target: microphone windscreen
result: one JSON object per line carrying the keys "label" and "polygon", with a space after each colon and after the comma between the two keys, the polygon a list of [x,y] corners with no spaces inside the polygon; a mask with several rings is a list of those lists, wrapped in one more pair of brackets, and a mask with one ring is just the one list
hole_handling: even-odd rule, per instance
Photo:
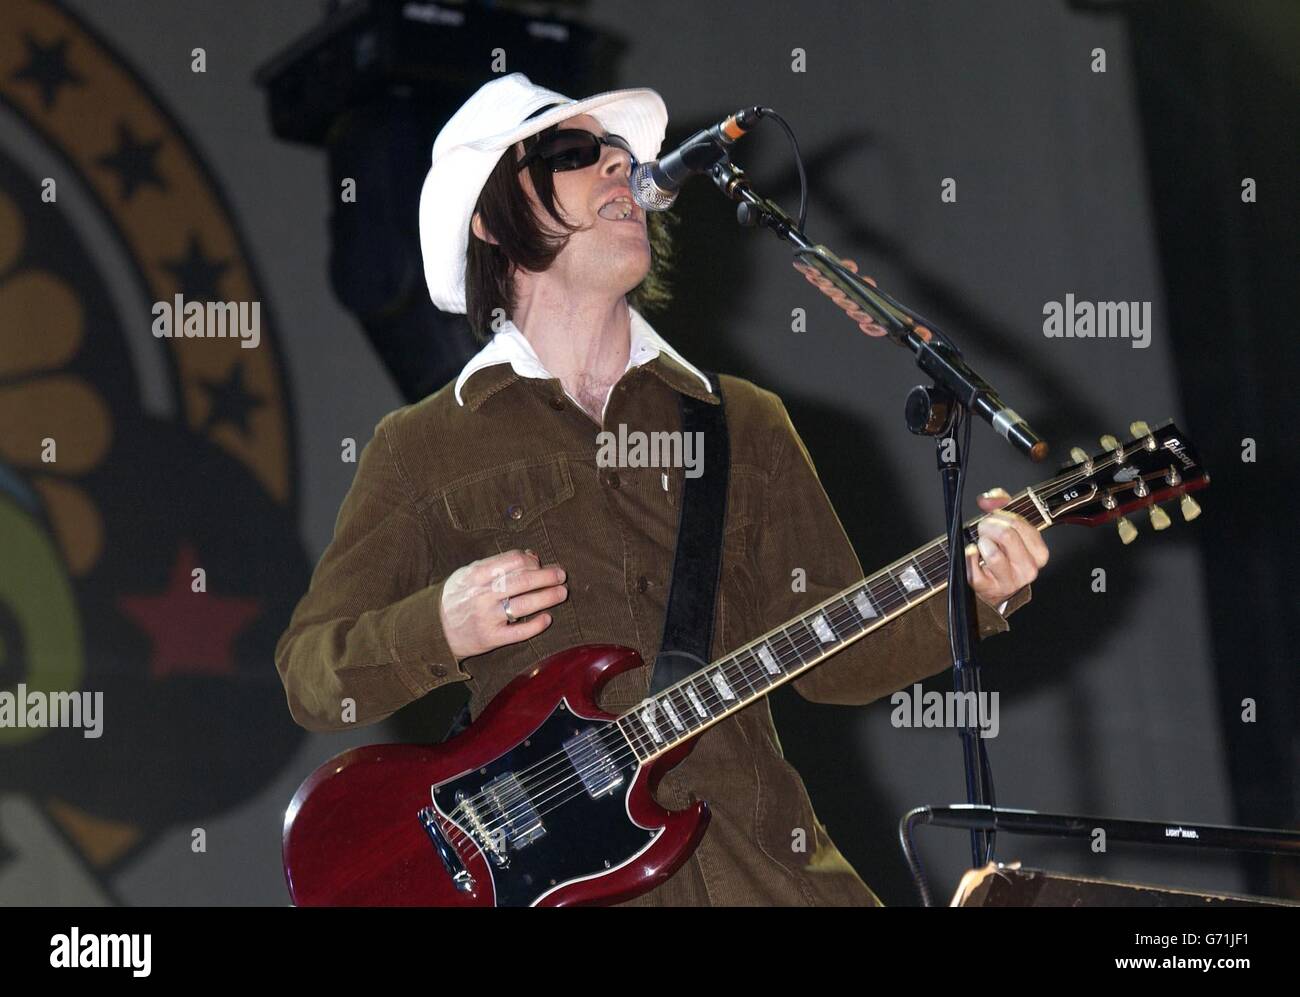
{"label": "microphone windscreen", "polygon": [[629,184],[633,200],[643,209],[649,211],[663,211],[668,209],[675,200],[678,192],[665,190],[656,183],[653,176],[655,163],[639,163],[631,172]]}

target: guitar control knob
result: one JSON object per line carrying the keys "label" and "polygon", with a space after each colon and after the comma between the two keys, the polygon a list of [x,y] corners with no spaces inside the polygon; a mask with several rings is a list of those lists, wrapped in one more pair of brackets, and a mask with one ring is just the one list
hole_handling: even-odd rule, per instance
{"label": "guitar control knob", "polygon": [[1171,520],[1165,511],[1159,505],[1152,505],[1149,510],[1150,518],[1152,527],[1158,531],[1168,528],[1171,524]]}
{"label": "guitar control knob", "polygon": [[1127,517],[1121,517],[1117,523],[1117,527],[1121,541],[1126,545],[1130,544],[1138,536],[1138,530]]}
{"label": "guitar control knob", "polygon": [[1200,516],[1201,508],[1197,502],[1189,495],[1185,494],[1180,501],[1180,507],[1184,520],[1189,522]]}

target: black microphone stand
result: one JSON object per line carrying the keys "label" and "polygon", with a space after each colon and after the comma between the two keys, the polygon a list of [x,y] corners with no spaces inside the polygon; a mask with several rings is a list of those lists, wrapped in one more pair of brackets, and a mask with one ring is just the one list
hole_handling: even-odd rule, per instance
{"label": "black microphone stand", "polygon": [[[975,654],[971,628],[976,613],[965,569],[964,549],[976,536],[961,525],[961,494],[971,413],[978,414],[1015,447],[1035,461],[1043,459],[1048,446],[999,400],[992,387],[965,363],[960,352],[942,331],[888,294],[859,277],[825,246],[812,244],[791,217],[773,201],[755,193],[743,170],[725,156],[706,171],[719,189],[737,203],[737,220],[743,227],[764,226],[795,247],[795,266],[807,275],[816,274],[842,296],[842,301],[871,317],[895,343],[912,351],[917,366],[935,383],[914,388],[906,400],[905,419],[911,432],[936,437],[936,456],[943,490],[949,542],[949,629],[956,693],[974,693],[978,704],[981,691],[980,666]],[[977,710],[970,710],[959,734],[962,738],[968,801],[971,806],[994,806],[991,768],[980,734]],[[993,859],[993,831],[983,826],[970,827],[973,867],[980,867]],[[964,425],[967,442],[959,447],[956,430]]]}

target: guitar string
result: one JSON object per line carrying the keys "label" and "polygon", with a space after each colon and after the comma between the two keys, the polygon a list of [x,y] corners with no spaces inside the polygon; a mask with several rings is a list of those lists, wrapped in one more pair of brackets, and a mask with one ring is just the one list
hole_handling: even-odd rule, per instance
{"label": "guitar string", "polygon": [[[562,752],[554,753],[515,774],[518,788],[498,797],[499,819],[484,828],[489,836],[517,819],[530,805],[538,818],[584,793],[585,777],[603,766],[612,765],[620,773],[629,768],[634,770],[641,762],[633,738],[614,721],[610,721],[590,739],[607,750],[583,768]],[[804,664],[803,651],[810,649],[835,651],[846,639],[838,635],[838,629],[847,622],[862,619],[841,592],[822,607],[822,618],[830,617],[829,625],[837,640],[829,644],[814,636],[803,617],[794,622],[804,624],[805,635],[797,635],[794,640],[784,627],[778,629],[773,639],[781,637],[794,649],[799,660],[788,664],[802,668]],[[702,671],[721,672],[730,684],[740,684],[730,672],[735,671],[754,694],[745,700],[746,707],[779,682],[768,680],[760,689],[749,675],[766,676],[765,670],[752,667],[759,661],[752,648],[744,648]],[[854,588],[864,588],[875,597],[874,604],[884,610],[886,616],[918,601],[908,599],[891,572],[898,569],[891,567],[878,572],[876,577],[888,582],[892,592],[882,599],[871,585],[870,578]],[[896,562],[897,567],[916,565],[926,577],[932,569],[948,562],[945,537],[921,549],[928,552],[921,557],[911,556]],[[701,698],[711,716],[717,707],[727,702],[710,682],[704,687],[707,695]],[[1012,500],[1003,509],[1014,512],[1028,512],[1036,508],[1026,494]],[[691,683],[699,696],[698,674],[657,694],[653,699],[661,699]],[[537,788],[538,780],[557,768],[565,770],[567,774],[557,782]],[[538,810],[571,785],[576,786],[577,792]],[[478,803],[489,794],[481,793],[467,801],[460,801],[450,814],[463,810],[466,802]],[[646,736],[633,733],[635,740],[653,751],[655,743]],[[936,593],[947,586],[946,580],[934,585],[926,584],[927,592]],[[970,531],[985,517],[981,516],[963,528]],[[457,827],[459,832],[458,843],[471,836]],[[744,661],[740,656],[749,653],[750,661]],[[550,762],[548,769],[534,771]],[[636,714],[635,709],[623,717]],[[774,650],[778,646],[769,640]]]}
{"label": "guitar string", "polygon": [[[581,796],[583,789],[539,811],[535,807],[548,803],[568,786],[583,781],[583,777],[603,765],[614,764],[615,771],[623,772],[628,766],[629,757],[633,763],[630,767],[634,770],[641,762],[633,738],[615,721],[605,722],[605,728],[594,735],[592,740],[600,742],[602,747],[610,749],[610,739],[616,734],[615,747],[602,757],[598,757],[584,768],[574,764],[565,754],[555,753],[516,774],[518,789],[498,797],[498,808],[502,810],[500,818],[486,828],[490,836],[517,818],[521,809],[531,804],[538,818],[571,799]],[[898,609],[913,605],[916,600],[909,600],[890,572],[904,565],[915,565],[928,575],[930,568],[947,562],[946,537],[921,549],[929,552],[923,557],[910,556],[877,573],[876,578],[882,577],[890,583],[891,593],[884,599],[871,587],[869,578],[855,588],[862,588],[865,582],[867,590],[876,598],[876,605],[884,608],[887,616]],[[749,698],[744,705],[749,705],[778,683],[769,680],[760,691],[749,678],[750,674],[764,675],[763,671],[757,671],[752,667],[757,659],[751,648],[745,648],[705,670],[721,671],[727,677],[728,668],[735,670],[756,695]],[[802,652],[810,647],[822,650],[832,646],[812,636],[804,622],[805,634],[794,641],[784,627],[777,631],[796,652],[800,669],[805,663]],[[841,592],[830,599],[823,608],[822,615],[838,614],[840,618],[833,617],[834,629],[845,623],[842,614],[855,615]],[[538,780],[547,773],[534,771],[550,762],[550,771],[560,767],[566,771],[566,778],[539,789],[534,788]],[[1029,511],[1036,508],[1026,494],[1021,494],[1002,508],[1011,511]],[[709,684],[705,686],[710,713],[726,701],[713,693],[713,686]],[[699,675],[662,691],[656,698],[665,697],[674,690],[679,691],[686,682],[694,684]],[[647,736],[635,735],[636,742],[654,751],[654,745]],[[981,516],[963,527],[971,531],[985,517]],[[926,588],[935,593],[947,587],[944,582]],[[465,800],[451,811],[452,816],[463,809]],[[470,836],[458,828],[460,842]],[[470,801],[477,802],[489,794],[481,793]],[[747,663],[739,656],[747,652],[751,655]],[[842,645],[845,639],[837,636],[835,643]],[[1047,528],[1046,521],[1039,529]],[[698,695],[700,687],[694,686]],[[812,616],[811,609],[805,616]],[[736,676],[730,676],[733,683]],[[636,713],[632,711],[626,717]]]}
{"label": "guitar string", "polygon": [[[484,828],[489,836],[519,818],[521,809],[531,806],[538,818],[574,798],[580,797],[585,790],[575,784],[581,782],[585,788],[584,777],[603,765],[614,764],[615,771],[622,772],[628,768],[629,757],[634,763],[630,766],[634,770],[641,762],[634,742],[616,721],[610,721],[592,739],[606,749],[610,748],[610,738],[617,732],[616,747],[603,756],[598,756],[584,768],[576,764],[564,754],[555,753],[516,774],[518,788],[512,793],[502,794],[498,799],[498,808],[502,811],[499,819]],[[740,650],[710,668],[714,671],[720,671],[727,677],[729,667],[737,673],[756,695],[748,698],[746,706],[778,683],[768,680],[760,691],[750,678],[750,674],[764,675],[753,667],[757,657],[750,648]],[[906,598],[905,592],[889,572],[897,568],[888,568],[876,574],[888,580],[893,591],[884,600],[868,584],[867,588],[876,598],[876,605],[885,609],[886,615],[915,602]],[[930,568],[947,562],[945,538],[922,549],[929,552],[923,557],[911,556],[896,562],[896,566],[915,565],[928,575]],[[804,666],[803,651],[809,648],[824,650],[831,646],[812,635],[805,622],[805,635],[793,640],[785,628],[779,628],[779,633],[796,652],[799,667]],[[845,613],[851,620],[854,614],[844,595],[840,593],[825,604],[821,615],[833,617],[833,631],[845,622]],[[549,769],[563,768],[567,775],[558,782],[535,789],[538,779],[548,773],[532,771],[549,762],[553,762]],[[1015,506],[1021,506],[1025,512],[1032,508],[1032,501],[1024,497],[1011,501],[1002,508],[1016,512]],[[712,684],[705,687],[708,694],[709,712],[727,701],[712,693]],[[656,698],[665,697],[674,690],[679,691],[686,682],[694,683],[694,677],[663,691]],[[555,803],[550,802],[571,784],[578,790]],[[653,750],[655,745],[644,736],[636,735],[636,740]],[[926,587],[934,593],[947,586],[945,582]],[[470,835],[457,827],[460,843]],[[465,807],[463,801],[450,813],[454,815]],[[740,656],[748,651],[751,659],[746,662]],[[836,644],[843,644],[846,639],[837,636]],[[488,794],[482,793],[472,800],[476,802]],[[976,526],[983,517],[979,517],[972,525]],[[736,682],[736,676],[729,676],[732,682]],[[694,686],[698,695],[700,687]],[[811,609],[805,616],[812,615]]]}
{"label": "guitar string", "polygon": [[[500,816],[483,826],[489,838],[532,811],[538,820],[573,799],[581,798],[585,792],[585,777],[607,765],[620,773],[635,769],[643,763],[624,731],[615,742],[618,746],[603,756],[598,753],[592,761],[575,765],[556,755],[566,772],[562,779],[537,787],[538,776],[520,783],[516,789],[499,796]],[[715,709],[727,701],[713,698],[709,708],[715,724],[741,710],[725,706],[725,714],[713,714]],[[611,721],[591,739],[601,740],[607,748],[618,722]],[[809,639],[791,643],[800,652],[812,646],[833,651],[838,649],[819,641]],[[756,674],[753,663],[734,662],[734,669],[743,673]],[[826,610],[826,614],[852,615],[852,611],[846,606]],[[745,701],[733,705],[744,709],[763,694],[755,688],[756,695]],[[460,831],[456,842],[461,844],[468,834]],[[777,682],[770,682],[764,687],[764,691],[775,686]],[[746,677],[745,682],[754,688],[754,684]]]}
{"label": "guitar string", "polygon": [[[611,766],[619,773],[635,769],[642,763],[633,742],[626,732],[619,730],[617,721],[610,721],[591,738],[606,751],[594,750],[592,761],[575,765],[563,753],[556,753],[536,764],[554,761],[549,771],[535,774],[526,780],[521,779],[516,790],[499,796],[500,816],[484,824],[484,831],[490,839],[498,831],[516,821],[531,808],[539,819],[572,799],[581,797],[585,791],[584,777],[596,772],[603,766]],[[560,780],[538,786],[538,780],[556,769],[563,769],[565,774]],[[726,701],[711,695],[705,702],[711,715]],[[459,845],[472,835],[457,826],[454,841]],[[454,817],[465,808],[463,800],[450,814]],[[746,668],[744,664],[735,661],[733,670]],[[575,791],[557,800],[569,787]],[[800,649],[813,646],[814,641],[808,640]],[[849,611],[846,606],[841,612],[847,615]],[[482,793],[475,799],[480,799],[488,794]]]}
{"label": "guitar string", "polygon": [[[571,799],[581,796],[584,790],[578,783],[603,765],[612,764],[617,772],[636,767],[641,762],[633,738],[620,728],[617,721],[610,721],[591,739],[606,751],[584,767],[575,764],[562,752],[553,754],[516,774],[519,788],[498,798],[501,817],[483,827],[489,836],[519,817],[531,805],[539,818]],[[787,643],[795,649],[798,660],[789,662],[787,666],[803,667],[803,650],[827,645],[812,637],[810,631],[808,636],[793,640],[786,634]],[[742,677],[753,671],[754,660],[746,662],[730,656],[708,669],[727,673],[738,672]],[[833,627],[840,626],[847,620],[860,615],[841,598],[839,605],[829,604],[823,608],[823,615],[833,615]],[[888,614],[914,603],[898,594],[891,594],[887,599],[877,598],[876,604]],[[709,683],[701,700],[711,714],[726,702]],[[558,768],[566,772],[560,781],[538,787],[538,780]],[[469,801],[461,801],[449,814],[454,817],[469,802],[478,803],[489,794],[481,793]],[[576,792],[555,803],[552,799],[572,784]],[[653,748],[647,739],[635,734],[636,741]],[[682,686],[678,685],[659,693],[659,699]],[[460,834],[458,844],[471,835],[457,828]],[[549,769],[538,772],[532,770],[551,762]],[[729,680],[738,685],[737,677],[732,673]],[[745,683],[758,692],[747,677]],[[768,690],[777,683],[771,682],[764,687]],[[781,650],[782,659],[788,653]]]}
{"label": "guitar string", "polygon": [[[908,599],[894,578],[885,572],[889,569],[885,569],[872,579],[865,579],[856,586],[848,587],[862,589],[872,597],[872,604],[883,610],[886,616],[917,601]],[[757,657],[751,647],[744,647],[700,670],[693,678],[684,680],[667,688],[652,698],[661,698],[675,691],[685,697],[681,691],[687,683],[698,679],[703,671],[722,671],[725,679],[728,666],[739,669],[742,678],[750,672]],[[899,566],[915,564],[928,574],[938,558],[945,563],[948,557],[944,551],[931,549],[937,545],[929,545],[921,551],[928,551],[924,558],[910,558],[896,562]],[[784,637],[788,645],[795,647],[800,667],[804,662],[800,652],[810,647],[816,647],[825,643],[817,639],[808,638],[807,634],[800,636],[801,643],[796,646],[786,628],[775,628],[774,637]],[[701,699],[707,706],[715,707],[724,701],[712,684],[706,684]],[[541,774],[534,771],[537,766],[544,764],[553,757],[564,763],[566,756],[557,755],[542,760],[516,774],[519,779],[534,778]],[[837,611],[848,606],[843,592],[827,598],[826,605]],[[748,662],[739,661],[740,656],[746,653],[752,657]],[[786,652],[773,642],[772,647],[784,656]],[[699,695],[701,691],[699,686],[694,686],[694,691]],[[746,678],[746,682],[753,690],[754,684]],[[651,744],[647,737],[641,737],[641,741]],[[770,688],[774,683],[768,682],[763,688]],[[633,716],[636,711],[630,711],[625,717]],[[935,587],[927,583],[927,592]],[[836,643],[842,643],[845,638],[838,638]],[[813,616],[812,609],[804,615]],[[882,593],[882,581],[887,583]],[[836,624],[842,624],[844,620],[836,620]],[[859,633],[854,633],[849,636],[857,637]],[[1008,503],[1007,509],[1015,503]],[[847,610],[851,616],[853,610]]]}
{"label": "guitar string", "polygon": [[[502,816],[486,829],[490,836],[516,819],[523,807],[531,805],[538,819],[567,802],[582,795],[585,776],[602,766],[613,765],[615,771],[635,770],[642,763],[637,749],[638,744],[653,751],[654,743],[647,735],[627,734],[616,720],[605,722],[605,729],[597,732],[591,739],[610,751],[606,754],[599,755],[583,769],[563,753],[555,753],[516,774],[518,788],[513,794],[507,793],[497,799]],[[873,577],[887,579],[901,596],[890,595],[898,604],[886,608],[883,600],[877,598],[876,604],[885,609],[887,615],[904,606],[911,606],[915,600],[908,600],[891,572],[906,564],[921,567],[923,575],[928,575],[930,568],[948,561],[946,550],[947,538],[943,537],[921,549],[928,552],[922,557],[910,556],[879,572]],[[753,693],[744,703],[745,708],[778,683],[769,679],[766,686],[758,689],[749,676],[753,673],[766,680],[765,671],[752,669],[758,656],[747,646],[703,670],[721,672],[727,679],[729,669],[736,671]],[[803,651],[809,648],[838,650],[845,640],[838,635],[837,628],[846,621],[834,618],[831,628],[838,638],[830,644],[813,637],[805,618],[814,612],[810,610],[794,624],[803,623],[806,634],[793,641],[785,628],[777,628],[776,637],[783,637],[795,650],[800,660],[799,667],[803,667]],[[841,592],[821,609],[823,618],[831,614],[846,614],[850,620],[855,615]],[[1014,512],[1037,511],[1027,489],[1001,508]],[[1089,476],[1081,470],[1072,482],[1066,474],[1035,487],[1044,491],[1067,486]],[[567,768],[572,774],[539,789],[535,788],[538,780],[557,768]],[[712,682],[705,685],[709,713],[727,701],[719,694],[715,695]],[[653,699],[666,698],[690,682],[699,696],[699,688],[695,683],[701,676],[697,675],[657,694]],[[1113,454],[1093,462],[1093,472],[1118,462]],[[456,843],[463,843],[473,837],[454,823]],[[551,801],[568,786],[579,784],[578,791],[556,802]],[[878,595],[872,588],[872,579],[866,579],[853,588],[864,588],[873,595]],[[974,532],[986,514],[963,526],[964,530]],[[946,580],[936,585],[926,585],[933,594],[947,587]],[[468,802],[482,801],[489,794],[480,792]],[[449,813],[453,815],[463,809],[466,801],[462,801]],[[740,656],[747,653],[751,657],[747,663]],[[635,709],[619,719],[635,715]],[[533,771],[548,763],[552,763],[541,771]],[[615,746],[609,749],[612,738]],[[1039,529],[1051,524],[1045,522]],[[682,737],[683,743],[690,735]]]}
{"label": "guitar string", "polygon": [[[848,606],[844,593],[852,589],[861,589],[873,597],[872,604],[879,609],[883,609],[886,616],[901,608],[915,604],[916,600],[907,598],[905,592],[893,577],[886,572],[890,569],[883,569],[870,579],[865,579],[856,586],[851,586],[825,600],[826,606],[838,611]],[[753,664],[759,660],[751,646],[739,649],[711,664],[693,676],[669,687],[649,698],[661,698],[673,692],[684,695],[681,691],[687,683],[699,679],[703,672],[712,670],[726,672],[729,665],[739,669],[742,678],[754,671]],[[924,557],[911,557],[894,562],[900,567],[915,565],[928,575],[933,568],[947,561],[947,555],[937,542],[919,550],[925,553]],[[797,652],[813,647],[824,646],[826,642],[808,636],[809,630],[799,637],[801,643],[796,648]],[[713,685],[705,684],[704,691],[708,705],[715,706],[724,701]],[[784,637],[788,645],[795,646],[785,626],[773,630],[774,637]],[[545,764],[546,758],[515,774],[520,778],[538,775],[532,771],[537,765]],[[935,590],[936,584],[926,583],[927,592]],[[751,660],[743,662],[738,659],[744,654],[748,654]],[[787,653],[773,642],[772,647],[782,654]],[[803,617],[814,617],[813,610],[808,610]],[[772,686],[773,682],[767,682],[761,689],[766,690]],[[745,682],[755,691],[754,684],[746,678]],[[836,643],[842,643],[846,638],[837,636]],[[700,686],[694,686],[694,692],[700,694]],[[800,654],[798,663],[801,667],[804,662]],[[1024,511],[1029,511],[1033,505],[1026,505]],[[1016,503],[1008,503],[1007,509],[1014,511],[1010,506]],[[791,624],[803,622],[802,617]],[[858,637],[859,633],[851,633],[851,637]],[[844,620],[836,620],[836,624],[842,624]],[[755,639],[750,645],[761,643]],[[634,711],[623,716],[633,716]],[[883,593],[881,582],[885,582]]]}

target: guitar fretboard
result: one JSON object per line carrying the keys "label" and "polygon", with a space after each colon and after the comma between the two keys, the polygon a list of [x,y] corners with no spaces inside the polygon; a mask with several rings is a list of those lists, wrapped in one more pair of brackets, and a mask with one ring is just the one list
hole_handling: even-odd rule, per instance
{"label": "guitar fretboard", "polygon": [[[941,537],[815,606],[805,614],[773,630],[652,697],[618,719],[617,724],[642,763],[660,755],[810,669],[842,649],[947,587],[949,566],[947,537]],[[1052,524],[1027,488],[1004,508],[1020,515],[1041,530]],[[964,525],[964,544],[976,541],[978,518]]]}

